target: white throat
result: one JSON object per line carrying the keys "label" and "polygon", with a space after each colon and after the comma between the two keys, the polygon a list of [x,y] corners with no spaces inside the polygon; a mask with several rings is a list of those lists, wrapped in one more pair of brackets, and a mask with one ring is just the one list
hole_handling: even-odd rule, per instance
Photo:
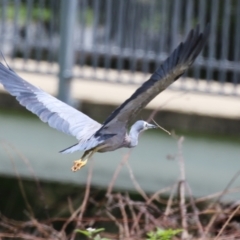
{"label": "white throat", "polygon": [[138,142],[139,134],[140,133],[136,127],[135,123],[131,128],[129,133],[130,143],[129,147],[131,148],[137,146]]}

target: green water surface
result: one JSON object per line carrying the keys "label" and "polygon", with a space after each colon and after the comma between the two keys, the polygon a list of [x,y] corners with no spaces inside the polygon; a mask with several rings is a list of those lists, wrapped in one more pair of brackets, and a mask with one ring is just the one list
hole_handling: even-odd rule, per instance
{"label": "green water surface", "polygon": [[[88,173],[90,164],[76,173],[72,173],[70,169],[73,161],[79,158],[82,153],[77,153],[65,155],[59,153],[59,151],[75,143],[75,139],[51,128],[32,115],[6,112],[0,112],[0,138],[1,142],[0,155],[0,175],[16,176],[13,164],[21,176],[31,178],[33,174],[29,167],[31,166],[36,176],[43,180],[82,184],[86,183]],[[184,133],[184,139],[182,150],[185,163],[186,177],[189,182],[195,196],[202,196],[223,190],[234,175],[240,168],[240,138],[233,138],[229,136],[208,136]],[[159,130],[150,130],[142,134],[138,146],[130,151],[129,162],[135,178],[143,189],[149,192],[154,192],[162,188],[174,184],[179,178],[179,170],[178,163],[175,159],[178,153],[178,145],[176,139]],[[119,163],[129,152],[129,149],[121,149],[116,151],[107,153],[98,153],[94,155],[93,176],[92,184],[98,186],[107,187],[112,178],[113,174]],[[117,179],[114,187],[125,189],[134,189],[128,168],[124,166]],[[16,149],[28,160],[30,164],[26,164],[20,156],[13,150]],[[237,179],[233,186],[240,186],[240,180]]]}

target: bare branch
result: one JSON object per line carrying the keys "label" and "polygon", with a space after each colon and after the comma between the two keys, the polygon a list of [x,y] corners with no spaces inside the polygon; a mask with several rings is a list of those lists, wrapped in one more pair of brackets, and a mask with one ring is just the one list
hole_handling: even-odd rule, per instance
{"label": "bare branch", "polygon": [[180,203],[179,203],[181,215],[181,221],[183,230],[182,233],[182,239],[188,239],[189,237],[188,230],[188,225],[186,215],[187,211],[185,203],[185,180],[186,182],[185,173],[185,166],[183,157],[182,152],[182,144],[184,140],[184,137],[180,137],[178,141],[178,160],[180,172],[179,187],[179,191]]}
{"label": "bare branch", "polygon": [[221,235],[222,234],[224,230],[227,226],[236,213],[240,210],[240,203],[237,207],[231,214],[225,223],[220,230],[218,234],[215,239],[216,240],[218,240]]}

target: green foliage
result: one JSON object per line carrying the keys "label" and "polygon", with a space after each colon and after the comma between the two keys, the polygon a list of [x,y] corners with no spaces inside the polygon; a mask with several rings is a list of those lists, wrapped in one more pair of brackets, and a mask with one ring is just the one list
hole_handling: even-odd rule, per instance
{"label": "green foliage", "polygon": [[[22,24],[25,20],[27,15],[28,9],[27,5],[23,4],[20,4],[18,9],[15,9],[17,8],[13,5],[11,4],[7,6],[6,11],[6,15],[7,19],[13,20],[16,14],[17,14],[20,21]],[[51,13],[50,9],[46,8],[40,9],[34,6],[31,11],[32,11],[32,17],[31,15],[32,20],[36,20],[40,19],[43,21],[49,21],[51,17]]]}
{"label": "green foliage", "polygon": [[[183,230],[179,229],[175,229],[177,230],[170,229],[164,230],[159,228],[158,227],[156,231],[152,231],[148,233],[147,234],[148,238],[145,240],[170,240],[175,236]],[[104,228],[95,229],[93,228],[88,228],[85,230],[81,230],[79,229],[75,230],[75,231],[84,235],[90,239],[93,240],[110,240],[106,238],[101,238],[99,234],[97,234],[105,230]]]}
{"label": "green foliage", "polygon": [[148,237],[147,240],[171,240],[172,238],[173,237],[182,231],[181,229],[175,229],[177,230],[170,229],[164,230],[159,228],[158,227],[156,231],[152,231],[148,233],[147,234]]}
{"label": "green foliage", "polygon": [[75,231],[84,235],[90,239],[95,240],[110,240],[106,238],[101,238],[99,234],[97,234],[105,230],[104,228],[95,229],[93,228],[88,228],[85,230],[81,230],[79,229],[75,230]]}

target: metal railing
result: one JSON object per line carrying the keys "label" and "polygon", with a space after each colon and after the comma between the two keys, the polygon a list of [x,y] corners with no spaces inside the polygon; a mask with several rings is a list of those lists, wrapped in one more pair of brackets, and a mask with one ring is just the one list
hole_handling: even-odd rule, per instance
{"label": "metal railing", "polygon": [[[71,27],[74,31],[72,48],[74,65],[72,76],[78,78],[133,84],[145,81],[149,73],[153,72],[186,35],[190,29],[199,23],[202,30],[208,21],[211,27],[210,39],[207,46],[197,59],[192,69],[185,75],[197,80],[193,82],[183,79],[175,88],[186,90],[199,91],[218,94],[236,95],[240,80],[239,67],[240,55],[240,0],[137,0],[77,0],[77,6],[71,12],[61,11],[61,4],[66,0],[0,0],[0,46],[4,54],[11,57],[13,66],[15,58],[22,57],[23,67],[17,70],[32,71],[48,74],[56,74],[56,68],[52,66],[57,63],[63,47],[59,44],[61,40],[60,29],[65,33]],[[67,19],[72,15],[76,14],[74,26],[60,27],[60,18]],[[27,62],[31,59],[36,60],[36,67],[29,69]],[[47,67],[41,70],[42,61],[47,61]]]}

